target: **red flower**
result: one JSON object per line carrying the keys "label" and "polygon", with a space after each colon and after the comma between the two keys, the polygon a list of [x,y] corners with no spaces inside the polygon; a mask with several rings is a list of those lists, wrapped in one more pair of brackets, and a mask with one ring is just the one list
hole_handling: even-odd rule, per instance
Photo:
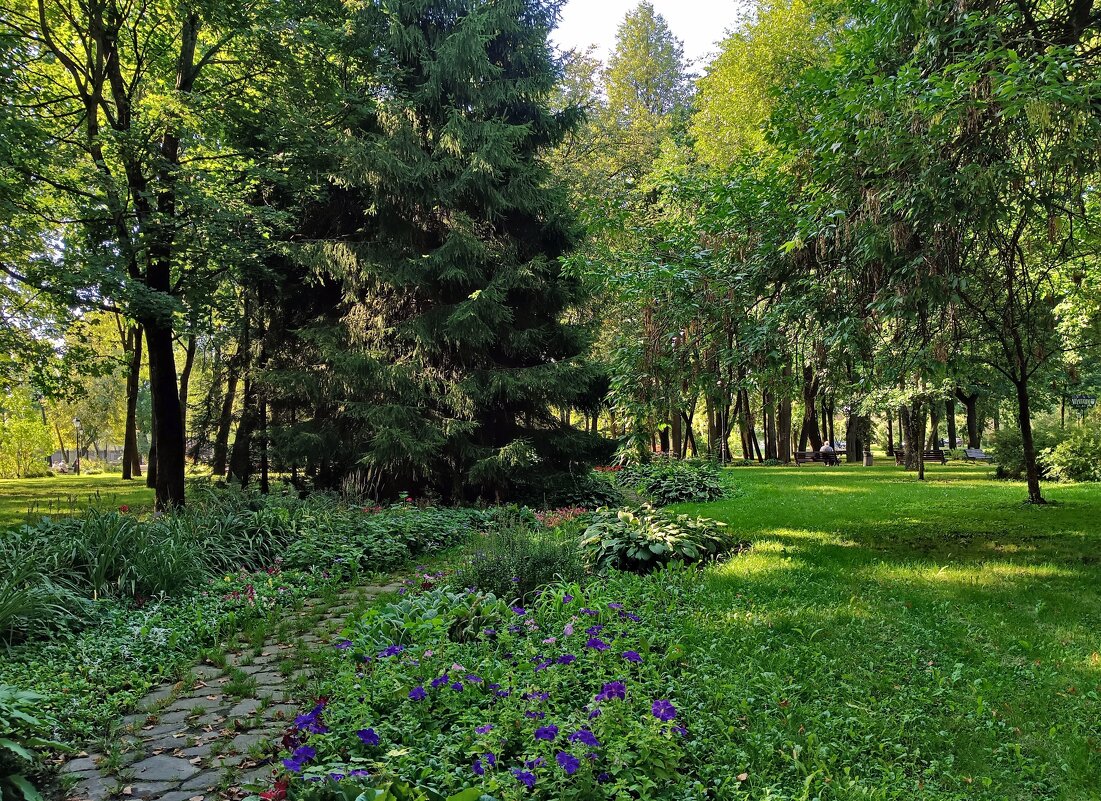
{"label": "red flower", "polygon": [[283,801],[286,799],[289,786],[289,781],[285,778],[281,778],[275,782],[274,787],[270,790],[260,794],[260,798],[266,801]]}
{"label": "red flower", "polygon": [[127,513],[131,510],[130,509],[128,505],[123,504],[118,507],[118,511],[122,513]]}

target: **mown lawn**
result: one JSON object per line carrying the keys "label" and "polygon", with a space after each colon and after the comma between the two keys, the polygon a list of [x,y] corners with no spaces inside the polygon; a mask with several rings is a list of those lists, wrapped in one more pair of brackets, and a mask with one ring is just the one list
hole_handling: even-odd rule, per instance
{"label": "mown lawn", "polygon": [[686,665],[724,662],[727,671],[698,693],[722,735],[714,757],[730,767],[730,781],[715,797],[881,799],[1101,799],[1101,486],[1073,485],[1047,487],[1050,507],[1024,506],[1024,485],[988,480],[986,467],[933,466],[924,485],[897,468],[847,465],[841,468],[736,468],[727,472],[737,494],[720,502],[680,506],[681,510],[721,519],[754,545],[751,551],[707,573],[705,599],[685,615]]}
{"label": "mown lawn", "polygon": [[119,475],[103,474],[93,476],[60,475],[49,478],[10,480],[0,480],[0,531],[36,520],[41,517],[78,514],[88,507],[113,508],[124,504],[136,509],[153,506],[153,491],[145,487],[144,479],[123,482]]}

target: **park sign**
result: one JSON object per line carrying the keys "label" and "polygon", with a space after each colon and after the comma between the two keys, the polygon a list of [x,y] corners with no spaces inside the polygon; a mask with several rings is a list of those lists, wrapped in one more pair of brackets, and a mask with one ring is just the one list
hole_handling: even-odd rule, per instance
{"label": "park sign", "polygon": [[1093,395],[1087,395],[1079,394],[1071,397],[1070,400],[1071,407],[1076,409],[1085,410],[1095,407],[1097,403],[1097,397]]}

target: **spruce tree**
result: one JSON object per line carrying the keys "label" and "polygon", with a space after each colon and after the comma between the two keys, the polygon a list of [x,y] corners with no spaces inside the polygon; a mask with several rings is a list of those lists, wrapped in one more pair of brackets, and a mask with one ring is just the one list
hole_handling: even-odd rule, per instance
{"label": "spruce tree", "polygon": [[[279,325],[292,345],[274,350],[268,373],[269,391],[285,409],[294,398],[303,411],[277,435],[286,459],[311,450],[307,463],[321,483],[332,483],[358,467],[376,494],[430,490],[449,500],[510,497],[530,489],[550,473],[572,469],[590,458],[594,439],[561,423],[554,411],[580,404],[595,375],[584,359],[591,331],[568,320],[583,298],[580,283],[564,274],[560,260],[575,242],[576,224],[542,157],[580,121],[577,109],[553,112],[549,103],[561,70],[547,39],[562,4],[557,0],[383,0],[358,8],[348,40],[340,136],[319,159],[330,178],[320,200],[306,211],[285,285],[293,288],[278,300],[286,319]],[[314,278],[316,290],[303,290],[302,267]]]}

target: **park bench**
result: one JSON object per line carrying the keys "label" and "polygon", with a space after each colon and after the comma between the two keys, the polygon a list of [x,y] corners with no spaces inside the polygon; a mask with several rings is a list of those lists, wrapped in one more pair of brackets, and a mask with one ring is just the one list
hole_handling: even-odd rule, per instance
{"label": "park bench", "polygon": [[[815,463],[826,464],[821,453],[817,451],[797,451],[795,454],[795,461],[798,466],[809,463]],[[832,462],[829,464],[840,465],[840,459],[846,455],[845,449],[834,450]]]}
{"label": "park bench", "polygon": [[[939,449],[923,450],[923,461],[927,463],[932,462],[939,462],[942,464],[947,464],[947,457],[944,451]],[[896,450],[895,455],[896,465],[901,466],[905,464],[906,460],[906,454],[904,450]]]}
{"label": "park bench", "polygon": [[992,461],[992,457],[986,454],[982,449],[976,448],[966,448],[964,454],[965,461]]}

